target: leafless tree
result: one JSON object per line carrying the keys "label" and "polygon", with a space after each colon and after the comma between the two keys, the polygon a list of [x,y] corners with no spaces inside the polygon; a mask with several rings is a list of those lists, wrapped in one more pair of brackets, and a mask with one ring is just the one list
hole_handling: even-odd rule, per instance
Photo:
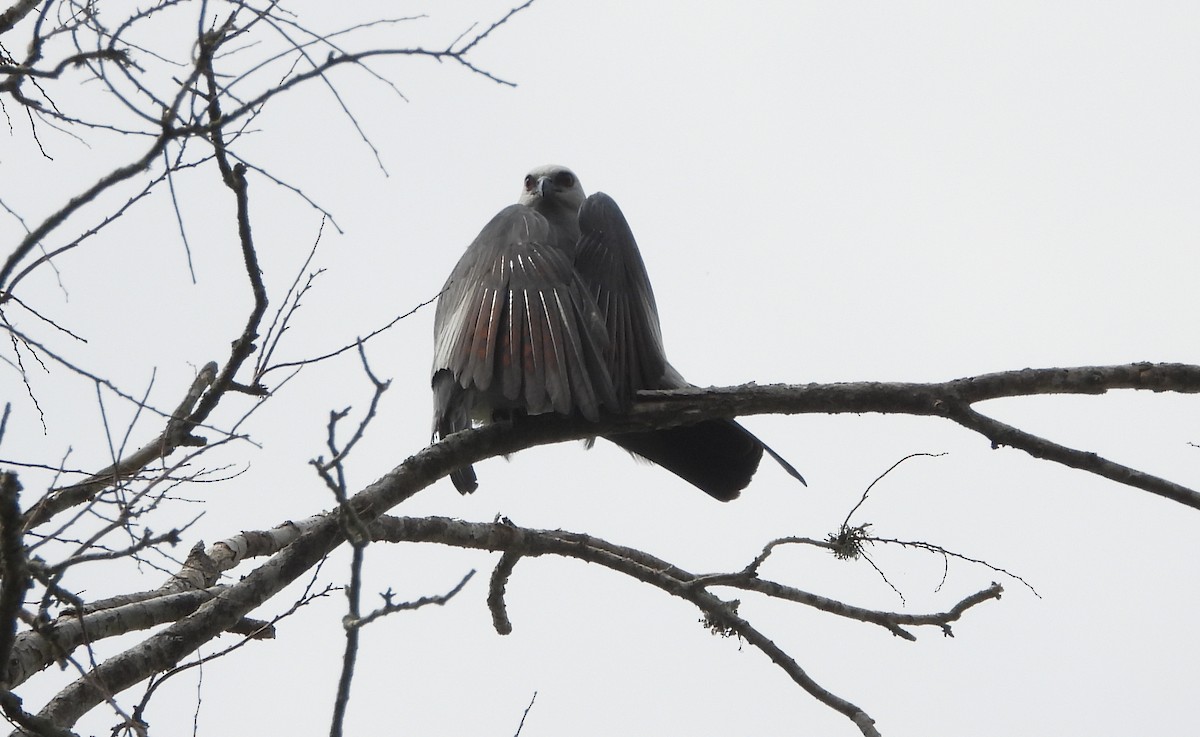
{"label": "leafless tree", "polygon": [[[114,403],[133,412],[124,426],[107,425],[106,467],[76,467],[68,453],[58,460],[3,457],[0,475],[0,708],[19,734],[64,735],[98,706],[116,715],[114,734],[146,734],[143,712],[161,682],[195,665],[197,651],[223,633],[239,634],[237,643],[206,657],[247,657],[244,643],[273,636],[276,621],[332,590],[313,574],[332,551],[347,545],[352,550],[350,571],[337,574],[349,597],[344,665],[332,702],[331,734],[339,734],[350,701],[359,630],[385,615],[450,600],[472,576],[469,571],[449,590],[411,601],[386,593],[382,608],[366,611],[361,566],[370,543],[406,541],[499,552],[490,580],[488,602],[498,634],[510,632],[505,585],[521,558],[553,555],[601,565],[695,605],[710,628],[760,650],[807,695],[843,714],[866,736],[880,733],[865,709],[817,684],[798,661],[740,613],[729,593],[751,592],[881,627],[908,640],[923,626],[945,633],[973,607],[1001,597],[1000,583],[962,594],[941,612],[915,614],[865,609],[763,577],[759,566],[781,545],[812,545],[849,560],[864,562],[867,546],[891,541],[954,557],[934,544],[879,539],[851,513],[825,537],[764,540],[761,554],[738,571],[701,574],[643,551],[584,534],[442,518],[392,516],[402,503],[463,464],[544,444],[707,419],[769,413],[890,413],[941,417],[1003,445],[1199,509],[1200,494],[1176,483],[1024,431],[983,414],[975,405],[989,399],[1047,394],[1099,394],[1115,389],[1200,392],[1200,367],[1174,364],[1028,369],[927,384],[871,383],[743,387],[646,393],[631,414],[596,423],[549,415],[465,432],[416,453],[370,486],[353,489],[344,471],[387,386],[367,360],[370,341],[411,312],[319,355],[284,360],[287,331],[303,318],[297,309],[320,273],[311,263],[321,235],[292,277],[271,283],[260,268],[256,229],[282,215],[255,202],[260,186],[287,194],[338,226],[302,188],[243,157],[241,142],[252,136],[287,136],[287,129],[264,114],[289,93],[335,109],[373,152],[374,146],[338,93],[339,74],[366,75],[387,95],[400,92],[375,65],[388,57],[436,60],[504,86],[509,81],[472,61],[481,44],[494,42],[529,2],[440,46],[383,47],[378,34],[412,19],[384,18],[338,26],[297,15],[278,2],[160,0],[137,10],[100,2],[17,0],[0,15],[0,105],[8,123],[47,162],[46,135],[75,139],[105,159],[93,182],[75,178],[57,183],[55,201],[31,212],[0,200],[10,230],[21,232],[0,263],[0,317],[7,339],[0,456],[11,412],[41,417],[58,392],[89,390],[103,413]],[[177,361],[199,363],[190,385],[132,390],[80,359],[72,314],[51,316],[44,295],[70,251],[99,247],[113,224],[167,208],[190,260],[189,220],[199,216],[178,191],[187,188],[230,213],[223,248],[236,248],[243,271],[228,278],[249,306],[223,326],[231,348],[220,360],[182,354]],[[194,544],[187,522],[175,524],[161,510],[203,483],[235,484],[236,468],[209,460],[217,449],[237,453],[256,442],[244,429],[246,420],[300,370],[330,361],[358,361],[372,398],[366,411],[330,413],[326,454],[311,463],[334,497],[327,510],[306,519],[280,519],[274,529],[236,532],[211,545]],[[24,690],[58,662],[75,677],[37,712],[23,705]],[[107,565],[126,588],[99,596],[77,590],[75,571]],[[312,582],[272,620],[251,619],[256,610],[307,578]],[[113,271],[129,279],[113,289],[134,289],[145,276],[134,258]],[[162,584],[145,591],[133,570],[161,572]],[[170,552],[179,543],[191,548],[181,561]],[[80,434],[78,446],[97,442]],[[1021,582],[1003,570],[985,570]]]}

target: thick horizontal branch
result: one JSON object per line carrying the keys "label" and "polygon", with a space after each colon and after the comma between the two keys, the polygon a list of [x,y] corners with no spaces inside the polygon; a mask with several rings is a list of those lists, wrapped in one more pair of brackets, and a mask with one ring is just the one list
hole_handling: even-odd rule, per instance
{"label": "thick horizontal branch", "polygon": [[662,405],[669,405],[674,411],[699,420],[712,417],[760,414],[837,413],[891,413],[948,416],[952,413],[945,403],[968,404],[992,399],[1051,394],[1100,394],[1119,389],[1146,390],[1157,392],[1200,393],[1200,366],[1174,363],[1137,363],[1123,365],[1064,368],[1025,369],[980,375],[935,383],[889,382],[857,382],[798,385],[745,385],[727,388],[693,389],[641,392],[641,400],[632,414],[653,413]]}
{"label": "thick horizontal branch", "polygon": [[491,426],[458,433],[439,443],[463,464],[547,443],[756,414],[859,413],[903,414],[942,417],[984,435],[994,446],[1005,445],[1081,470],[1200,509],[1200,494],[1193,489],[1102,458],[1096,454],[1063,446],[988,418],[971,408],[971,404],[985,400],[1049,394],[1100,394],[1119,389],[1200,393],[1200,365],[1139,363],[1126,365],[1067,368],[1027,369],[982,375],[937,383],[879,382],[762,386],[751,384],[734,387],[643,392],[629,415],[604,418],[597,423],[554,415],[521,418],[510,427]]}

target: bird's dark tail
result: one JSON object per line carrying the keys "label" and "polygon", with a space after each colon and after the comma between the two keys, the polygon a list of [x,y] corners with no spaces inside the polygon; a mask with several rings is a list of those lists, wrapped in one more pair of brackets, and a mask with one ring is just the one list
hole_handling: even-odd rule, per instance
{"label": "bird's dark tail", "polygon": [[[759,465],[765,446],[742,426],[731,420],[711,420],[696,424],[646,432],[611,435],[606,438],[628,451],[663,467],[720,501],[729,501],[738,497],[741,490],[747,486]],[[772,450],[771,455],[790,469]]]}

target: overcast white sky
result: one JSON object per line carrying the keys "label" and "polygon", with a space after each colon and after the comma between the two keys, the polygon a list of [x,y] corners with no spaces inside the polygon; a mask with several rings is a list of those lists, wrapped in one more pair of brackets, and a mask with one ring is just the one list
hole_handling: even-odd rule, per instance
{"label": "overcast white sky", "polygon": [[[1198,362],[1196,277],[1200,270],[1200,7],[1192,3],[719,3],[540,0],[482,43],[473,61],[519,87],[501,87],[452,64],[406,59],[374,63],[409,99],[350,67],[332,78],[381,156],[387,177],[325,91],[312,87],[276,99],[240,151],[328,208],[346,233],[326,231],[317,262],[326,269],[284,350],[296,359],[342,345],[435,294],[462,250],[494,212],[515,200],[525,170],[548,161],[572,166],[586,188],[616,197],[635,231],[655,286],[669,356],[690,381],[707,384],[873,380],[936,381],[1003,369],[1153,361]],[[909,452],[948,453],[909,461],[878,486],[857,516],[881,536],[930,541],[1020,574],[1042,595],[986,569],[954,561],[941,588],[942,560],[893,549],[872,551],[905,603],[870,568],[801,549],[779,551],[763,575],[868,608],[941,611],[997,579],[1007,595],[970,612],[947,639],[931,628],[905,643],[880,628],[745,596],[741,612],[790,652],[820,684],[865,708],[885,735],[1179,734],[1194,722],[1200,516],[1193,510],[1003,449],[937,419],[811,416],[750,418],[745,423],[798,466],[811,483],[805,491],[767,462],[741,500],[723,505],[608,445],[549,447],[479,464],[480,492],[461,498],[445,480],[395,511],[581,531],[646,550],[696,572],[741,569],[771,537],[830,533],[873,479]],[[482,572],[449,606],[388,618],[366,630],[349,721],[350,734],[511,735],[534,690],[539,693],[522,735],[850,735],[856,728],[800,691],[758,651],[707,634],[691,607],[593,566],[546,559],[521,562],[508,588],[513,635],[494,634],[483,598],[494,555],[383,544],[369,549],[371,587],[413,597],[447,590],[472,566]],[[199,364],[224,357],[247,300],[219,194],[195,200],[188,221],[198,284],[192,287],[167,199],[58,264],[69,301],[47,272],[22,296],[92,342],[73,354],[136,390],[157,366],[155,397],[170,407]],[[303,372],[249,426],[262,450],[243,446],[230,459],[250,468],[235,480],[203,491],[209,505],[187,544],[316,514],[333,503],[305,461],[322,452],[328,410],[364,406],[370,390],[352,360]],[[341,644],[337,595],[282,623],[278,639],[204,667],[199,734],[325,734]],[[1122,395],[1001,401],[983,409],[1024,428],[1190,485],[1200,485],[1198,401],[1185,396]],[[424,310],[371,345],[372,367],[393,384],[350,473],[359,489],[428,443],[431,310]],[[0,198],[31,221],[78,190],[62,183],[109,169],[137,146],[99,137],[95,150],[42,130],[53,163],[27,156],[29,133],[18,118],[0,144]],[[16,412],[0,455],[55,463],[70,444],[74,466],[103,465],[100,419],[91,387],[42,396],[50,432],[44,437],[14,371],[0,365],[1,394]],[[276,300],[316,239],[320,215],[263,179],[252,177],[257,239]],[[310,23],[332,29],[377,15],[430,15],[380,33],[379,44],[443,46],[477,20],[484,27],[512,6],[483,2],[362,3]],[[181,678],[148,717],[156,732],[180,734],[190,727],[196,682]],[[183,195],[213,191],[211,170],[177,182]],[[346,562],[337,556],[323,575],[340,583]],[[20,233],[16,222],[0,217],[6,244]],[[66,581],[88,591],[127,582]]]}

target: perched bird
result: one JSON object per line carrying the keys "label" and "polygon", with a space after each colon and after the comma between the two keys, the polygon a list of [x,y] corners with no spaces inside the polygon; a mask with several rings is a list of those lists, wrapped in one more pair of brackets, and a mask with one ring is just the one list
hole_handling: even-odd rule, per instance
{"label": "perched bird", "polygon": [[[595,422],[603,412],[618,413],[627,410],[639,390],[691,387],[665,358],[655,300],[641,255],[627,222],[615,202],[602,192],[586,197],[577,177],[566,167],[550,165],[534,169],[525,177],[519,203],[505,208],[482,229],[453,270],[437,303],[434,331],[433,391],[435,439],[494,419],[497,412],[580,414]],[[764,450],[803,483],[799,472],[733,420],[711,420],[662,430],[603,436],[629,451],[666,468],[720,501],[735,499],[756,471]],[[459,492],[472,492],[478,485],[469,465],[450,474]]]}

